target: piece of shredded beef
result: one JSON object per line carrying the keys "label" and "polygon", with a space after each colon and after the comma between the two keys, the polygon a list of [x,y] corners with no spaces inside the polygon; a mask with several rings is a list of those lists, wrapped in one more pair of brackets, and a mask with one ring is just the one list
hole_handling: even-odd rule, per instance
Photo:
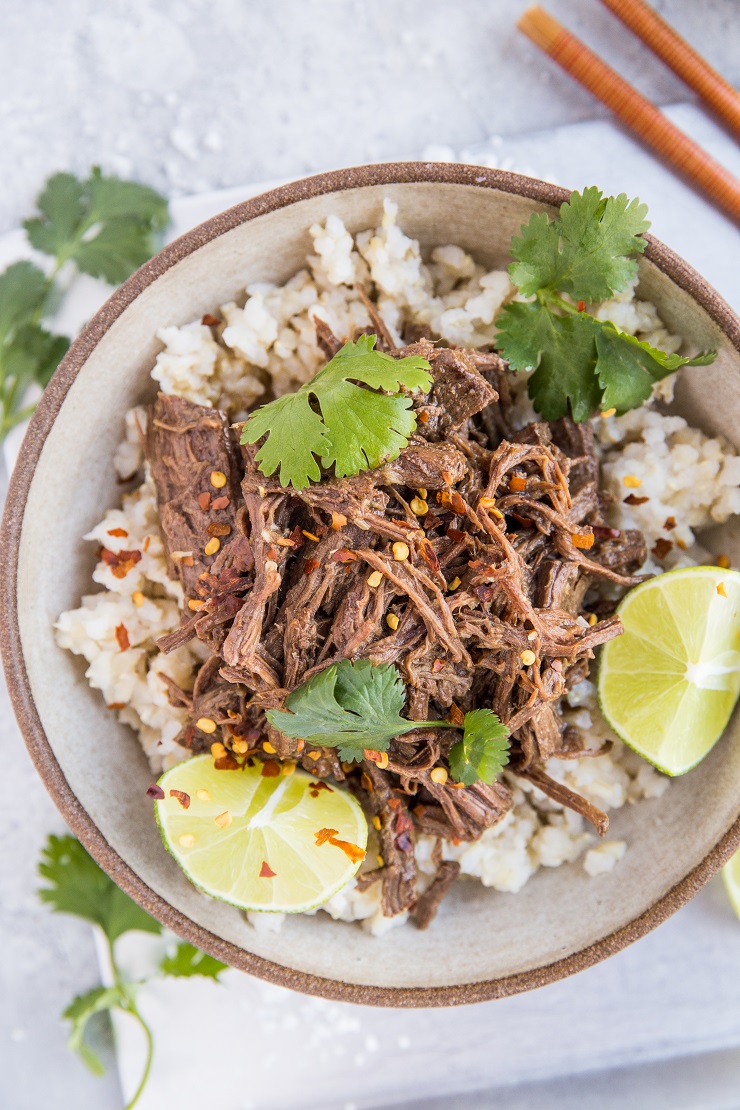
{"label": "piece of shredded beef", "polygon": [[[398,358],[417,354],[429,359],[433,383],[428,395],[413,397],[418,429],[398,458],[352,478],[325,478],[301,491],[287,490],[257,469],[254,446],[239,447],[223,413],[161,394],[150,411],[146,448],[157,495],[169,575],[181,582],[186,602],[180,627],[158,642],[164,652],[197,638],[208,652],[190,693],[163,676],[170,700],[190,717],[177,739],[192,752],[205,751],[217,740],[227,748],[222,767],[250,758],[297,761],[317,778],[348,783],[377,827],[379,867],[357,877],[360,888],[380,880],[385,915],[410,911],[420,928],[428,926],[460,867],[437,856],[438,872],[427,892],[418,896],[414,844],[417,833],[457,842],[476,840],[510,811],[514,795],[505,781],[461,787],[449,777],[449,751],[460,734],[450,729],[419,729],[391,742],[384,770],[368,757],[360,765],[341,763],[335,747],[315,748],[267,726],[265,709],[282,707],[289,692],[331,664],[346,659],[395,664],[407,687],[407,717],[434,720],[482,706],[492,708],[511,729],[510,773],[523,777],[554,801],[581,814],[604,835],[607,815],[546,773],[547,760],[592,754],[579,730],[566,722],[559,707],[564,694],[587,675],[594,648],[622,632],[613,601],[598,594],[600,581],[625,588],[637,582],[647,551],[641,534],[607,526],[591,429],[567,419],[514,427],[507,366],[497,353],[434,345],[417,329],[404,335],[407,346],[398,348],[365,290],[359,287],[381,349]],[[317,316],[317,343],[328,360],[343,341]],[[373,571],[382,575],[379,585],[369,585]],[[219,550],[204,554],[214,536]]]}

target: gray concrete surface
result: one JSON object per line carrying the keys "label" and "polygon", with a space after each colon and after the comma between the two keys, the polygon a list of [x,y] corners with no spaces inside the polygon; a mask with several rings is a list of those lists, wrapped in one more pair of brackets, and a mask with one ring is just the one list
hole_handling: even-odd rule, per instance
{"label": "gray concrete surface", "polygon": [[[370,160],[417,156],[433,144],[462,149],[488,137],[603,116],[602,109],[513,30],[527,0],[298,0],[178,0],[108,0],[103,4],[88,0],[26,0],[26,4],[2,4],[0,131],[2,158],[0,232],[12,229],[27,214],[45,177],[61,168],[83,172],[96,161],[109,170],[143,179],[173,196]],[[3,689],[0,693],[0,1043],[0,1110],[121,1110],[116,1078],[94,1081],[65,1049],[66,1031],[57,1016],[74,994],[96,984],[97,972],[90,932],[84,924],[53,916],[36,901],[36,860],[46,833],[62,826],[24,751]],[[683,87],[598,4],[597,0],[547,0],[549,8],[659,104],[688,98]],[[654,5],[738,86],[740,82],[737,0],[658,0]]]}

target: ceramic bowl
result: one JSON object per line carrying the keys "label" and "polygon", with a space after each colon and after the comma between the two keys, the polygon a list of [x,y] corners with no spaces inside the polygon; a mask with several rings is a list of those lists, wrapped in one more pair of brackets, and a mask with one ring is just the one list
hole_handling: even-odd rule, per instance
{"label": "ceramic bowl", "polygon": [[[16,712],[36,767],[72,830],[116,882],[157,919],[191,942],[238,968],[295,989],[343,1000],[394,1006],[448,1005],[489,999],[537,987],[589,966],[642,936],[685,903],[723,864],[740,842],[740,740],[737,715],[719,744],[696,770],[672,783],[665,795],[615,812],[611,835],[629,841],[628,854],[611,873],[592,880],[578,864],[540,870],[518,895],[496,893],[473,881],[459,882],[427,932],[401,927],[378,939],[325,915],[289,917],[280,933],[256,932],[238,910],[200,895],[163,848],[145,792],[151,774],[134,734],[117,722],[83,677],[84,663],[55,645],[52,622],[89,590],[94,552],[81,538],[120,496],[110,461],[127,408],[154,395],[150,372],[158,348],[157,328],[185,323],[238,296],[249,281],[283,282],[305,263],[311,224],[337,212],[352,232],[378,224],[385,196],[398,203],[400,226],[426,248],[456,242],[488,266],[506,264],[510,239],[534,211],[552,210],[568,196],[562,189],[532,179],[464,165],[403,163],[368,166],[325,174],[276,189],[216,216],[169,246],[124,284],[93,319],[59,367],[31,423],[9,491],[3,531],[2,608],[4,659]],[[640,264],[640,294],[654,302],[670,331],[682,334],[693,348],[719,350],[714,365],[683,372],[675,406],[705,430],[738,442],[740,423],[740,321],[702,278],[665,246],[651,238]],[[734,552],[731,527],[709,549]]]}

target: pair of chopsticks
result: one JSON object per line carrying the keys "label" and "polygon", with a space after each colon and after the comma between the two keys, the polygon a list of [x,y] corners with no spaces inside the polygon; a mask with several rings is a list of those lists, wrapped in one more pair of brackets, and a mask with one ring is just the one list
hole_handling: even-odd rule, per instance
{"label": "pair of chopsticks", "polygon": [[[633,132],[734,220],[740,223],[740,182],[670,121],[649,101],[541,7],[535,6],[526,11],[518,23],[519,29],[607,107]],[[642,0],[601,0],[605,5],[691,87],[736,135],[740,137],[740,95]]]}

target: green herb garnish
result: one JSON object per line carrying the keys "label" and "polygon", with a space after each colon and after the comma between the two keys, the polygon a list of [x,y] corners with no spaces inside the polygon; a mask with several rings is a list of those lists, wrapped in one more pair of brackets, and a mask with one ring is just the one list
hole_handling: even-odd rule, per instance
{"label": "green herb garnish", "polygon": [[453,777],[467,785],[479,780],[490,784],[508,761],[508,730],[492,710],[481,709],[466,713],[461,727],[447,721],[409,721],[400,715],[405,703],[405,686],[394,666],[389,664],[373,665],[369,660],[343,661],[329,666],[291,693],[285,701],[285,710],[268,710],[266,715],[270,723],[288,737],[303,739],[318,746],[337,747],[342,761],[362,761],[366,749],[382,752],[387,750],[392,739],[420,728],[463,728],[463,738],[450,750],[450,767]]}
{"label": "green herb garnish", "polygon": [[65,263],[79,271],[118,285],[157,250],[157,236],[168,223],[167,201],[153,190],[140,184],[105,176],[95,167],[87,180],[82,182],[69,173],[59,173],[50,178],[37,202],[40,214],[24,223],[31,246],[54,258],[49,275],[30,261],[15,262],[0,275],[0,442],[11,428],[31,416],[36,404],[23,403],[28,389],[33,385],[45,388],[71,341],[65,336],[52,334],[40,324],[50,304],[56,307],[62,294],[56,278]]}
{"label": "green herb garnish", "polygon": [[40,215],[24,221],[24,226],[33,247],[55,258],[57,268],[72,260],[79,271],[114,284],[121,283],[153,254],[156,248],[155,235],[165,229],[169,219],[167,201],[152,189],[134,182],[103,176],[99,168],[94,167],[89,178],[82,182],[69,173],[59,173],[50,178],[37,202]]}
{"label": "green herb garnish", "polygon": [[[160,935],[162,927],[122,891],[97,865],[78,841],[74,837],[50,835],[37,870],[50,885],[39,890],[39,897],[55,911],[80,917],[101,929],[107,942],[114,983],[109,987],[99,986],[75,997],[62,1016],[72,1024],[68,1047],[78,1053],[94,1074],[103,1075],[104,1064],[90,1046],[88,1039],[90,1022],[97,1015],[117,1009],[129,1014],[139,1025],[147,1040],[147,1057],[144,1072],[136,1092],[124,1110],[132,1110],[144,1090],[152,1064],[154,1044],[151,1031],[137,1008],[136,993],[144,981],[132,982],[123,978],[115,956],[115,941],[125,933],[137,930]],[[172,954],[164,956],[159,967],[159,974],[178,977],[200,975],[216,979],[226,966],[185,942],[179,942]]]}
{"label": "green herb garnish", "polygon": [[269,477],[280,467],[279,480],[282,486],[300,490],[322,477],[319,462],[324,469],[334,465],[336,477],[353,475],[398,457],[416,426],[411,398],[400,390],[429,390],[432,381],[427,360],[417,356],[396,359],[375,349],[376,336],[361,335],[356,342],[348,341],[316,376],[294,393],[287,394],[259,408],[247,421],[241,437],[241,443],[254,443],[266,436],[255,457],[261,471]]}
{"label": "green herb garnish", "polygon": [[534,298],[533,302],[511,302],[498,317],[496,345],[514,370],[535,369],[527,388],[536,409],[546,420],[556,420],[570,413],[580,423],[597,411],[615,409],[618,414],[640,406],[649,398],[654,384],[681,366],[707,365],[713,361],[717,352],[704,352],[691,359],[663,352],[584,312],[585,306],[608,298],[626,287],[638,272],[635,257],[646,249],[642,233],[649,229],[646,206],[624,196],[604,198],[595,186],[572,194],[553,221],[545,213],[535,214],[510,244],[515,260],[508,270],[521,295]]}

